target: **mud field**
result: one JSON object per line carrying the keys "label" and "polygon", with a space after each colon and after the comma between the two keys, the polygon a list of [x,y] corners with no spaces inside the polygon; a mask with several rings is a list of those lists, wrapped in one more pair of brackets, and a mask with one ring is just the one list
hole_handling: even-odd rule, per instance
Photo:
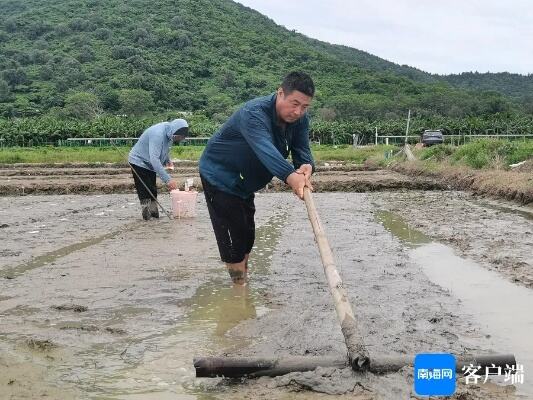
{"label": "mud field", "polygon": [[[231,285],[218,254],[203,198],[199,196],[195,219],[142,221],[134,194],[1,196],[0,201],[0,398],[15,399],[235,399],[321,399],[326,398],[383,399],[412,398],[412,368],[382,376],[352,374],[350,370],[319,369],[313,372],[249,380],[195,379],[192,357],[222,355],[260,357],[291,355],[329,355],[343,358],[346,352],[304,204],[289,193],[258,193],[257,198],[257,240],[252,254],[250,284],[240,291]],[[413,355],[419,352],[448,352],[463,354],[513,353],[524,366],[524,385],[509,386],[491,379],[485,384],[467,385],[459,378],[456,399],[520,399],[533,397],[533,308],[532,211],[506,203],[477,199],[457,191],[406,191],[359,193],[316,193],[315,201],[371,357],[377,355]]]}
{"label": "mud field", "polygon": [[[0,166],[0,195],[52,194],[105,193],[130,193],[133,189],[133,182],[130,169],[126,165],[118,164],[73,164],[69,165],[61,164],[16,164]],[[360,192],[402,188],[427,190],[432,189],[442,189],[447,187],[428,177],[409,177],[403,174],[389,170],[380,170],[364,168],[364,166],[335,164],[330,164],[318,166],[314,179],[316,191],[331,191],[338,190]],[[201,186],[196,162],[176,162],[176,170],[172,172],[172,176],[182,185],[187,178],[193,177],[196,185]],[[276,191],[285,190],[285,185],[275,180],[268,188]]]}

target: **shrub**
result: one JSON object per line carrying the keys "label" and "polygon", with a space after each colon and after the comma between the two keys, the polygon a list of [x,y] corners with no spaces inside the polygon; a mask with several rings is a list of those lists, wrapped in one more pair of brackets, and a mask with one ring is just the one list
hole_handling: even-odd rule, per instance
{"label": "shrub", "polygon": [[511,141],[492,139],[484,139],[469,143],[458,148],[458,150],[453,154],[452,159],[455,162],[460,162],[475,168],[484,168],[503,161],[507,164],[515,163],[533,157],[533,141]]}
{"label": "shrub", "polygon": [[420,158],[423,160],[429,159],[433,159],[437,161],[442,161],[446,159],[450,156],[456,151],[456,147],[451,145],[443,144],[439,144],[441,145],[436,145],[423,149]]}

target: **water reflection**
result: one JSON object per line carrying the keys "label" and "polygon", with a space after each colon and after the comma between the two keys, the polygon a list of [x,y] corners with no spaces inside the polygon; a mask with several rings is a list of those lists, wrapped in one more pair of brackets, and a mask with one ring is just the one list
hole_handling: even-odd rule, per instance
{"label": "water reflection", "polygon": [[[507,281],[495,272],[487,270],[475,262],[456,255],[452,248],[438,243],[433,243],[429,237],[420,232],[410,228],[406,222],[396,214],[386,211],[377,211],[376,218],[387,230],[411,248],[408,253],[412,261],[421,267],[426,276],[434,283],[448,290],[457,298],[461,300],[464,308],[475,317],[476,321],[491,338],[484,346],[496,346],[499,353],[514,353],[518,362],[525,365],[524,370],[533,370],[533,355],[531,344],[531,338],[533,334],[533,317],[530,311],[533,306],[533,295],[529,290]],[[517,386],[518,393],[533,395],[533,385],[530,381]]]}
{"label": "water reflection", "polygon": [[70,254],[101,243],[107,240],[112,239],[125,232],[131,231],[140,225],[136,221],[135,223],[126,225],[117,230],[97,237],[93,237],[80,242],[69,245],[33,258],[31,260],[16,266],[5,268],[0,273],[0,278],[4,278],[8,277],[12,278],[34,269],[39,268],[56,261],[58,259],[70,255]]}
{"label": "water reflection", "polygon": [[186,303],[191,308],[187,316],[187,321],[190,329],[212,335],[212,339],[219,345],[226,347],[225,351],[251,344],[251,339],[239,337],[238,332],[227,335],[230,331],[243,321],[255,318],[269,311],[263,302],[272,258],[281,234],[281,229],[286,218],[286,214],[282,213],[273,216],[256,230],[256,240],[249,263],[250,273],[250,283],[244,287],[233,285],[225,274],[199,286],[194,295]]}
{"label": "water reflection", "polygon": [[205,331],[207,330],[211,331],[217,341],[221,344],[231,345],[231,343],[224,340],[223,339],[227,332],[239,324],[240,322],[257,316],[256,304],[260,301],[249,286],[241,287],[228,282],[229,279],[220,278],[209,282],[199,287],[194,295],[190,300],[190,311],[187,316],[187,320],[190,325],[189,328],[193,330]]}
{"label": "water reflection", "polygon": [[409,227],[409,226],[403,219],[403,218],[396,214],[385,210],[380,210],[375,213],[376,219],[389,231],[408,246],[411,247],[415,247],[432,242],[431,238],[416,230]]}

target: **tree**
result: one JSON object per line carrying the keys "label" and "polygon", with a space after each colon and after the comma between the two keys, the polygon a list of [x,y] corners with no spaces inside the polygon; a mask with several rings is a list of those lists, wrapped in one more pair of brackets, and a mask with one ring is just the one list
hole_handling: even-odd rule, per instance
{"label": "tree", "polygon": [[104,110],[114,112],[119,111],[120,107],[119,95],[117,91],[105,85],[101,85],[96,88],[96,93]]}
{"label": "tree", "polygon": [[138,50],[133,47],[129,46],[113,46],[112,51],[112,57],[115,59],[126,59],[134,56],[138,54]]}
{"label": "tree", "polygon": [[98,28],[94,33],[94,37],[100,40],[105,40],[111,37],[112,33],[109,29],[105,28]]}
{"label": "tree", "polygon": [[26,33],[30,39],[34,40],[45,33],[53,30],[53,26],[47,22],[41,21],[35,21],[30,24],[25,30]]}
{"label": "tree", "polygon": [[184,24],[184,20],[181,16],[177,15],[171,19],[171,27],[174,29],[178,30],[183,28]]}
{"label": "tree", "polygon": [[[54,34],[59,38],[63,38],[67,36],[70,32],[70,27],[63,23],[60,24],[57,24],[54,29]],[[45,37],[47,36],[49,35],[45,35]]]}
{"label": "tree", "polygon": [[78,55],[77,60],[81,63],[85,63],[93,61],[95,59],[95,55],[93,50],[92,50],[91,46],[87,45],[85,45],[80,49],[80,53]]}
{"label": "tree", "polygon": [[29,56],[32,63],[35,64],[44,64],[48,61],[49,57],[48,53],[44,50],[34,49],[29,52]]}
{"label": "tree", "polygon": [[47,64],[40,67],[39,73],[39,77],[43,80],[45,81],[49,80],[53,77],[54,73],[53,68],[51,65]]}
{"label": "tree", "polygon": [[154,101],[152,96],[150,92],[140,89],[125,89],[120,91],[119,96],[119,102],[121,106],[121,110],[124,114],[129,115],[134,115],[136,116],[141,115],[153,110],[154,106]]}
{"label": "tree", "polygon": [[153,43],[154,39],[151,34],[146,28],[140,27],[134,30],[131,34],[131,38],[136,44],[140,45],[149,46]]}
{"label": "tree", "polygon": [[12,87],[16,87],[14,86],[19,85],[27,83],[27,77],[25,71],[21,68],[15,68],[17,69],[12,69],[4,70],[2,73],[3,79]]}
{"label": "tree", "polygon": [[4,24],[6,32],[13,33],[18,30],[18,23],[15,17],[11,17],[7,19]]}
{"label": "tree", "polygon": [[76,18],[72,20],[71,20],[68,25],[71,30],[74,31],[79,32],[86,31],[90,30],[91,26],[91,22],[86,19],[82,18]]}
{"label": "tree", "polygon": [[230,114],[231,109],[235,102],[227,95],[222,93],[221,94],[209,95],[207,103],[206,112],[208,116],[212,116],[216,114],[227,116]]}
{"label": "tree", "polygon": [[160,30],[158,33],[166,43],[168,43],[172,48],[176,49],[181,50],[191,45],[192,42],[188,32],[187,31],[179,30],[172,31],[167,29],[168,30]]}
{"label": "tree", "polygon": [[89,120],[98,116],[102,113],[102,111],[98,97],[95,94],[87,92],[77,92],[66,97],[64,111],[66,116],[78,119]]}
{"label": "tree", "polygon": [[10,95],[11,93],[10,88],[8,84],[5,80],[0,80],[0,102],[4,102],[9,101],[11,96]]}
{"label": "tree", "polygon": [[330,108],[320,108],[318,111],[319,116],[320,116],[323,121],[332,121],[336,119],[336,113],[334,109]]}
{"label": "tree", "polygon": [[10,39],[9,35],[5,32],[4,31],[0,31],[0,44],[6,42]]}

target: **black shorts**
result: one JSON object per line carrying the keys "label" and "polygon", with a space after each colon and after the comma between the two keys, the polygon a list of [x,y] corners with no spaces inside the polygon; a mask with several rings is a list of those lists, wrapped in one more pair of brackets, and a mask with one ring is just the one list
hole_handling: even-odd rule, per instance
{"label": "black shorts", "polygon": [[[139,166],[132,164],[130,164],[132,171],[133,176],[136,190],[140,201],[148,199],[152,199],[151,192],[154,197],[157,198],[156,174],[155,172]],[[146,186],[143,185],[143,181]],[[140,178],[142,181],[141,183]]]}
{"label": "black shorts", "polygon": [[254,197],[253,193],[248,199],[243,199],[237,196],[229,194],[219,190],[212,185],[205,179],[202,176],[201,179],[208,209],[218,246],[221,260],[226,263],[237,263],[243,261],[246,254],[249,254],[253,246],[255,238],[255,227],[254,216],[255,212]]}

